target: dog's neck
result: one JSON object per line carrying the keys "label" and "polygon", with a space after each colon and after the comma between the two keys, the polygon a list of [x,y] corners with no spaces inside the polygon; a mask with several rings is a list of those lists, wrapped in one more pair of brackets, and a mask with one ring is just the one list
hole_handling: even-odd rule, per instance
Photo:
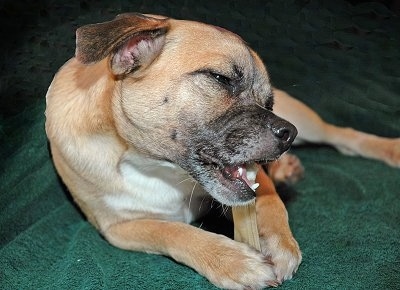
{"label": "dog's neck", "polygon": [[124,182],[126,189],[124,194],[117,197],[111,197],[106,201],[108,205],[121,212],[129,208],[130,211],[136,211],[138,214],[145,213],[145,217],[152,215],[156,218],[160,218],[188,222],[192,222],[205,213],[203,212],[209,209],[208,200],[208,196],[200,185],[181,168],[175,164],[165,161],[152,159],[132,151],[128,150],[122,157],[118,165],[118,170]]}

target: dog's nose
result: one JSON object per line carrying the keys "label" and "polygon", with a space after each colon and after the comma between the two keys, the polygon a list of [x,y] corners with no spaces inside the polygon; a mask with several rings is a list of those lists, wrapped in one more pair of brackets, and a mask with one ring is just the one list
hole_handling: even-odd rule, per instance
{"label": "dog's nose", "polygon": [[294,140],[297,135],[297,130],[295,126],[288,122],[282,119],[281,119],[277,121],[271,126],[271,128],[274,134],[280,141],[280,150],[283,152],[289,149],[290,146]]}

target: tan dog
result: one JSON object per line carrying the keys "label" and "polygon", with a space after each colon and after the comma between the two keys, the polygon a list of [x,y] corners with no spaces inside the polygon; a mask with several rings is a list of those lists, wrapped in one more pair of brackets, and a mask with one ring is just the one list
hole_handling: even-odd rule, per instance
{"label": "tan dog", "polygon": [[[277,194],[257,196],[258,223],[262,244],[261,253],[221,235],[204,231],[188,224],[203,214],[210,196],[225,205],[245,204],[254,198],[255,164],[275,160],[289,148],[297,133],[295,127],[272,113],[273,97],[275,93],[275,113],[293,122],[299,129],[299,140],[328,143],[345,152],[382,160],[394,166],[400,166],[400,141],[385,139],[346,129],[341,129],[325,123],[312,111],[283,92],[271,88],[267,73],[259,57],[237,35],[220,28],[195,22],[174,20],[157,16],[133,14],[124,14],[109,22],[85,26],[78,29],[76,55],[64,65],[56,75],[47,93],[46,128],[56,168],[76,201],[88,218],[112,245],[125,249],[167,255],[193,268],[219,287],[235,289],[256,288],[277,284],[291,278],[301,261],[300,250],[290,231],[286,211]],[[296,180],[302,173],[300,164],[296,158],[286,154],[284,158],[270,166],[270,172],[276,181]]]}

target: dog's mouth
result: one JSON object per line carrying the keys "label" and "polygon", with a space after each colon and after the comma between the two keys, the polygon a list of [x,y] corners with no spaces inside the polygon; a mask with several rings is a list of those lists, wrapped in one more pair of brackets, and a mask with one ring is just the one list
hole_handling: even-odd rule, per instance
{"label": "dog's mouth", "polygon": [[220,172],[223,178],[224,178],[229,182],[237,183],[238,181],[242,186],[246,186],[254,192],[258,188],[259,184],[255,182],[256,175],[258,170],[257,164],[258,163],[254,162],[249,164],[244,164],[229,166],[224,167]]}
{"label": "dog's mouth", "polygon": [[[226,205],[234,205],[245,204],[253,200],[256,196],[255,191],[259,187],[259,183],[256,183],[256,177],[258,170],[272,160],[267,159],[257,160],[251,160],[239,162],[236,164],[226,164],[216,163],[207,158],[209,162],[208,164],[203,164],[203,169],[202,182],[199,180],[210,194],[220,202]],[[205,176],[206,180],[203,179]]]}

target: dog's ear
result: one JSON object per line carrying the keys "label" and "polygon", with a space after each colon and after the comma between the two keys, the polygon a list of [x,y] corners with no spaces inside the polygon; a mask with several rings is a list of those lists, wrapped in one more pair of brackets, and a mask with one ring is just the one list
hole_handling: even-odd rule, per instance
{"label": "dog's ear", "polygon": [[151,63],[157,56],[160,52],[165,42],[165,35],[169,27],[168,18],[152,17],[135,13],[126,13],[118,16],[112,21],[102,23],[86,25],[77,29],[76,36],[76,51],[75,55],[78,60],[85,64],[93,63],[101,60],[110,55],[110,67],[114,74],[121,75],[129,73],[141,67],[145,67]]}

